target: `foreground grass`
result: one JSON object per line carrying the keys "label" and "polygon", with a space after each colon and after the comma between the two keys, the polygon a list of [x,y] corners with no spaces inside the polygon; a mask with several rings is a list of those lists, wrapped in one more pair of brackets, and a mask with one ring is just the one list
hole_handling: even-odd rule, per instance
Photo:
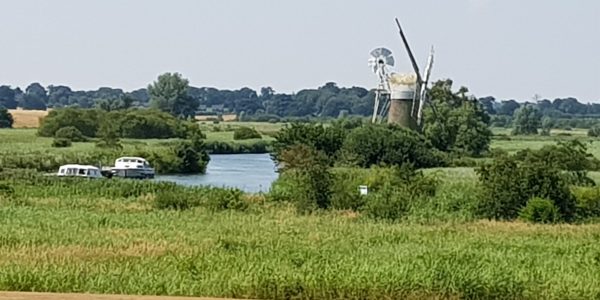
{"label": "foreground grass", "polygon": [[216,213],[200,208],[183,212],[153,210],[145,197],[122,199],[65,198],[31,198],[22,203],[4,202],[0,208],[0,290],[210,296],[247,298],[329,298],[372,299],[414,297],[470,298],[591,299],[600,297],[600,225],[566,225],[546,226],[517,223],[476,222],[423,225],[412,223],[391,224],[370,221],[354,214],[338,212],[301,216],[285,206],[260,205],[249,212],[228,211]]}

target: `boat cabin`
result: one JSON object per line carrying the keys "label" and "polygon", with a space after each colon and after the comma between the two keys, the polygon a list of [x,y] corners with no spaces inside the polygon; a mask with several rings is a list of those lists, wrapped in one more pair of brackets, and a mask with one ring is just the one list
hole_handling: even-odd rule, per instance
{"label": "boat cabin", "polygon": [[150,168],[150,166],[148,162],[144,159],[139,157],[120,157],[122,158],[118,158],[115,162],[115,166],[113,167],[120,169],[130,169],[134,168],[141,169],[145,169]]}
{"label": "boat cabin", "polygon": [[155,172],[148,162],[148,161],[143,158],[139,157],[120,157],[115,162],[115,166],[111,170],[112,176],[127,178],[154,178]]}
{"label": "boat cabin", "polygon": [[100,178],[102,177],[100,169],[94,166],[86,165],[69,164],[71,165],[64,165],[60,167],[57,173],[57,176],[66,177],[75,177],[96,178]]}

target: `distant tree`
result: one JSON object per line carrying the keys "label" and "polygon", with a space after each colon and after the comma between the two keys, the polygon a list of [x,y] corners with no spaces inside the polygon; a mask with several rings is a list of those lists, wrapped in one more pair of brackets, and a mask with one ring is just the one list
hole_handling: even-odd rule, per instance
{"label": "distant tree", "polygon": [[0,128],[12,128],[12,126],[14,122],[12,115],[8,112],[8,110],[0,105]]}
{"label": "distant tree", "polygon": [[513,100],[506,100],[501,102],[501,104],[497,110],[497,114],[503,115],[512,116],[516,110],[520,107],[520,105],[517,101]]}
{"label": "distant tree", "polygon": [[70,97],[74,94],[70,87],[64,86],[58,86],[50,85],[48,88],[48,104],[47,102],[48,107],[62,107],[67,106],[72,103],[70,103]]}
{"label": "distant tree", "polygon": [[46,110],[47,106],[48,97],[46,89],[38,83],[31,83],[27,88],[25,93],[20,100],[19,105],[22,109],[37,110]]}
{"label": "distant tree", "polygon": [[515,112],[515,115],[513,123],[513,130],[512,134],[517,135],[533,135],[538,133],[538,129],[541,125],[541,115],[538,110],[531,105],[526,105],[521,108]]}
{"label": "distant tree", "polygon": [[15,99],[16,94],[14,90],[9,87],[11,86],[0,86],[0,106],[2,106],[8,109],[16,109],[18,104],[16,100]]}
{"label": "distant tree", "polygon": [[150,97],[151,106],[158,109],[179,117],[186,117],[195,115],[195,113],[199,105],[199,101],[196,99],[189,96],[187,92],[189,85],[188,80],[183,78],[179,73],[166,73],[159,76],[157,81],[147,87]]}
{"label": "distant tree", "polygon": [[496,102],[494,97],[488,96],[489,97],[480,98],[479,101],[486,112],[487,113],[491,115],[496,114],[496,111],[494,106]]}

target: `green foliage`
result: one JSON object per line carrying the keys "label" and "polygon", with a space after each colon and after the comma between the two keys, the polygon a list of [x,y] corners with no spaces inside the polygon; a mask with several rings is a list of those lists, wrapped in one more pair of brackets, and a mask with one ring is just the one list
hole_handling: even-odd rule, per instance
{"label": "green foliage", "polygon": [[79,109],[69,108],[52,110],[42,121],[38,130],[38,135],[48,137],[55,136],[56,132],[62,128],[69,127],[73,127],[80,131],[84,136],[91,137],[95,137],[99,136],[102,123],[111,123],[118,137],[127,138],[149,139],[152,138],[185,138],[191,133],[200,133],[197,124],[177,119],[169,114],[155,110],[143,109],[136,109],[106,112],[102,110]]}
{"label": "green foliage", "polygon": [[200,205],[198,199],[193,195],[170,189],[168,190],[162,190],[156,193],[154,199],[153,206],[158,209],[186,210],[196,206]]}
{"label": "green foliage", "polygon": [[0,128],[12,128],[12,126],[14,122],[12,115],[8,112],[8,110],[1,105],[0,106]]}
{"label": "green foliage", "polygon": [[452,80],[437,81],[430,90],[431,100],[436,109],[435,113],[431,107],[427,107],[424,112],[424,121],[423,131],[426,138],[430,141],[433,146],[442,151],[454,151],[469,155],[478,156],[487,151],[493,134],[489,128],[490,118],[479,102],[469,99],[465,94],[469,91],[463,87],[456,94],[452,90]]}
{"label": "green foliage", "polygon": [[121,150],[123,147],[120,141],[119,136],[118,129],[117,125],[113,123],[109,120],[105,120],[101,122],[100,127],[98,131],[99,140],[96,144],[97,147],[102,148]]}
{"label": "green foliage", "polygon": [[578,140],[571,140],[569,141],[560,141],[555,145],[546,145],[538,150],[534,150],[528,149],[519,151],[515,155],[517,159],[524,161],[543,163],[550,163],[555,167],[563,171],[567,171],[566,177],[571,184],[586,186],[587,185],[595,185],[594,181],[587,176],[587,170],[598,170],[600,167],[600,161],[591,154],[587,152],[587,145]]}
{"label": "green foliage", "polygon": [[105,117],[105,112],[98,110],[77,109],[73,108],[67,108],[65,109],[59,109],[50,111],[46,117],[42,119],[38,131],[38,135],[46,137],[53,137],[59,129],[66,127],[76,127],[84,136],[95,137],[100,123]]}
{"label": "green foliage", "polygon": [[600,125],[594,125],[593,127],[588,130],[587,135],[590,137],[600,137]]}
{"label": "green foliage", "polygon": [[560,214],[558,210],[553,201],[537,197],[534,197],[528,201],[526,206],[521,209],[519,213],[519,218],[525,221],[536,223],[542,223],[551,224],[560,221]]}
{"label": "green foliage", "polygon": [[421,136],[415,132],[404,128],[382,125],[366,125],[352,130],[346,138],[343,144],[342,151],[344,160],[348,163],[362,167],[369,167],[375,165],[391,165],[400,166],[406,164],[410,164],[417,168],[421,168],[438,166],[443,163],[441,158],[436,152],[432,151],[431,145]]}
{"label": "green foliage", "polygon": [[547,163],[535,161],[521,161],[515,156],[497,157],[490,165],[485,165],[477,170],[483,190],[477,210],[479,215],[492,219],[511,220],[517,217],[520,210],[526,205],[528,200],[534,197],[541,197],[551,200],[558,208],[562,218],[567,221],[573,220],[575,201],[568,187],[568,183],[560,170]]}
{"label": "green foliage", "polygon": [[596,187],[591,188],[589,187],[578,187],[573,189],[573,193],[575,197],[576,201],[576,206],[575,211],[576,219],[580,221],[595,220],[600,220],[600,188]]}
{"label": "green foliage", "polygon": [[69,126],[61,128],[55,132],[55,138],[60,139],[67,139],[73,142],[83,142],[87,141],[87,139],[76,127],[72,126]]}
{"label": "green foliage", "polygon": [[193,174],[198,173],[205,173],[208,164],[210,160],[209,156],[205,149],[203,141],[199,138],[195,138],[188,141],[182,141],[177,143],[174,148],[174,153],[176,157],[180,159],[181,163],[178,169],[180,173],[189,173]]}
{"label": "green foliage", "polygon": [[207,208],[213,211],[234,210],[243,211],[247,210],[249,206],[247,202],[243,198],[244,195],[243,192],[237,189],[212,189],[205,198],[207,198],[206,203]]}
{"label": "green foliage", "polygon": [[148,86],[148,92],[150,96],[150,102],[152,107],[171,114],[178,117],[183,117],[194,116],[199,104],[198,100],[188,95],[189,83],[187,79],[182,78],[181,74],[177,73],[166,73],[159,76],[157,80],[152,84]]}
{"label": "green foliage", "polygon": [[234,154],[247,153],[256,154],[269,153],[270,146],[270,142],[260,140],[250,143],[240,143],[223,141],[213,140],[205,142],[205,147],[207,151],[212,154]]}
{"label": "green foliage", "polygon": [[257,139],[263,138],[260,134],[256,129],[242,126],[235,129],[234,132],[233,139],[236,140]]}
{"label": "green foliage", "polygon": [[[14,188],[10,185],[7,183],[0,182],[0,199],[6,198],[4,199],[11,198],[14,194]],[[1,173],[3,171],[1,170],[0,170]]]}
{"label": "green foliage", "polygon": [[273,144],[273,149],[275,153],[275,158],[279,161],[279,156],[282,152],[291,146],[301,144],[309,146],[318,151],[321,151],[328,157],[333,159],[338,156],[338,152],[341,148],[347,132],[338,126],[334,126],[326,127],[321,124],[313,124],[293,123],[289,126],[286,126],[277,133],[275,137],[276,140]]}
{"label": "green foliage", "polygon": [[533,135],[538,134],[538,130],[541,126],[541,120],[542,116],[538,110],[532,106],[526,105],[516,111],[513,123],[513,127],[512,135]]}
{"label": "green foliage", "polygon": [[300,144],[294,145],[281,152],[279,157],[280,169],[283,172],[282,177],[289,177],[293,184],[288,200],[295,204],[299,212],[309,212],[318,209],[324,209],[329,208],[330,204],[331,186],[332,176],[329,169],[328,159],[323,152],[316,150],[309,146]]}
{"label": "green foliage", "polygon": [[63,148],[70,147],[72,146],[72,142],[70,139],[66,138],[60,138],[56,137],[58,138],[54,138],[52,143],[51,146],[57,148]]}

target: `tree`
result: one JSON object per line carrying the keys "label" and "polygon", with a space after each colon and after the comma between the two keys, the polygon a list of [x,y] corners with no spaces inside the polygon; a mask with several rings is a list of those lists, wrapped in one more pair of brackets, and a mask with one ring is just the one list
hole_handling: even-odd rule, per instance
{"label": "tree", "polygon": [[520,104],[514,100],[504,100],[506,101],[502,101],[500,107],[496,110],[498,114],[503,115],[512,116],[516,110],[520,107]]}
{"label": "tree", "polygon": [[467,96],[468,90],[463,87],[456,94],[452,90],[452,80],[445,80],[434,83],[430,92],[432,104],[437,108],[435,112],[431,107],[427,107],[424,112],[424,126],[423,131],[425,136],[431,143],[436,148],[443,151],[455,151],[477,156],[488,150],[491,139],[492,133],[489,128],[490,118],[478,101]]}
{"label": "tree", "polygon": [[48,97],[46,89],[38,83],[31,83],[27,88],[25,94],[21,98],[19,104],[23,109],[36,110],[46,110],[47,106]]}
{"label": "tree", "polygon": [[0,106],[2,106],[8,109],[16,109],[18,104],[16,100],[15,99],[16,94],[15,91],[10,88],[10,86],[0,86]]}
{"label": "tree", "polygon": [[174,148],[175,155],[181,160],[181,167],[179,171],[182,173],[205,173],[208,164],[210,160],[208,153],[206,152],[205,145],[200,135],[195,135],[189,140],[179,142]]}
{"label": "tree", "polygon": [[513,135],[533,135],[538,133],[538,129],[541,125],[541,115],[538,110],[531,105],[526,105],[519,109],[515,112],[514,123]]}
{"label": "tree", "polygon": [[148,92],[150,95],[151,106],[158,109],[169,113],[175,116],[182,117],[194,116],[199,104],[198,100],[189,96],[187,92],[189,85],[188,80],[183,78],[179,73],[166,73],[159,76],[157,81],[148,86]]}
{"label": "tree", "polygon": [[14,122],[12,115],[8,112],[8,110],[0,105],[0,128],[12,128],[12,126]]}
{"label": "tree", "polygon": [[96,144],[97,147],[106,148],[118,149],[119,150],[123,148],[120,142],[119,135],[120,137],[119,129],[118,125],[110,120],[103,120],[100,125],[98,131],[98,135],[100,139]]}

